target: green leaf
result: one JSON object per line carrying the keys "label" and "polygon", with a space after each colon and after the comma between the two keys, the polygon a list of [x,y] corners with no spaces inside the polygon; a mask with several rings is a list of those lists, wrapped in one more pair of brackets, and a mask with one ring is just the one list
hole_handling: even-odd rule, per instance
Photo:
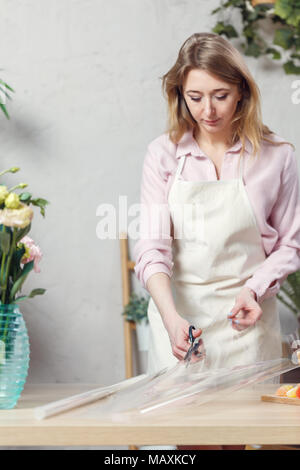
{"label": "green leaf", "polygon": [[21,274],[22,270],[21,265],[21,260],[25,252],[25,249],[23,245],[21,248],[17,248],[15,252],[14,253],[13,252],[11,265],[12,269],[12,279],[13,283],[16,281]]}
{"label": "green leaf", "polygon": [[25,202],[29,200],[32,196],[29,192],[24,192],[20,194],[19,197],[20,201]]}
{"label": "green leaf", "polygon": [[286,29],[281,28],[276,30],[273,41],[273,44],[281,46],[282,48],[286,50],[290,48],[293,45],[294,41],[294,36],[292,31],[287,29]]}
{"label": "green leaf", "polygon": [[45,199],[41,198],[36,198],[38,199],[31,199],[30,202],[31,203],[34,205],[39,207],[42,215],[45,216],[45,206],[50,203],[50,202]]}
{"label": "green leaf", "polygon": [[40,204],[38,205],[44,205],[44,206],[50,203],[48,202],[50,201],[45,200],[47,199],[39,198],[35,198],[37,199],[32,199],[32,203],[35,203],[36,205]]}
{"label": "green leaf", "polygon": [[22,271],[22,273],[20,277],[18,279],[13,285],[12,290],[11,288],[10,294],[9,301],[12,302],[17,291],[20,290],[23,284],[29,273],[33,268],[34,264],[34,260],[33,260],[28,263],[26,263]]}
{"label": "green leaf", "polygon": [[139,322],[145,318],[147,319],[147,312],[148,308],[149,298],[146,299],[145,297],[139,297],[134,293],[130,296],[130,300],[128,304],[126,305],[122,314],[123,315],[125,316],[127,321],[133,321],[138,323]]}
{"label": "green leaf", "polygon": [[[269,10],[273,8],[273,4],[269,4],[268,3],[264,4],[258,4],[254,6],[254,8],[259,14],[263,14]],[[267,0],[266,1],[267,3]],[[265,18],[265,15],[264,16]]]}
{"label": "green leaf", "polygon": [[294,58],[300,60],[300,53],[293,53],[289,56],[292,58]]}
{"label": "green leaf", "polygon": [[258,11],[253,11],[255,12],[249,12],[249,14],[247,16],[247,20],[250,22],[254,22],[258,19],[259,19],[260,16]]}
{"label": "green leaf", "polygon": [[[296,272],[289,275],[282,285],[280,291],[277,296],[281,302],[282,302],[289,308],[298,316],[300,311],[300,270]],[[289,301],[288,303],[280,294],[282,291],[288,299]]]}
{"label": "green leaf", "polygon": [[2,93],[10,100],[12,100],[11,96],[7,93],[5,89],[0,85],[0,87],[1,93]]}
{"label": "green leaf", "polygon": [[229,0],[225,5],[227,4],[229,6],[240,7],[244,7],[244,5],[245,1],[243,0]]}
{"label": "green leaf", "polygon": [[283,67],[287,75],[288,74],[292,74],[299,75],[300,73],[300,66],[296,66],[296,64],[291,60],[283,64]]}
{"label": "green leaf", "polygon": [[277,0],[275,4],[274,13],[284,19],[286,19],[291,15],[293,7],[292,8],[291,1],[289,0]]}
{"label": "green leaf", "polygon": [[3,253],[6,254],[9,252],[10,244],[10,235],[8,232],[4,231],[0,231],[0,246]]}
{"label": "green leaf", "polygon": [[266,50],[266,54],[273,54],[272,58],[275,60],[279,60],[281,57],[281,53],[277,50],[274,48],[267,48]]}
{"label": "green leaf", "polygon": [[23,300],[29,297],[27,296],[21,296],[16,298],[15,297],[15,302]]}
{"label": "green leaf", "polygon": [[243,29],[243,35],[247,38],[253,39],[255,36],[256,35],[254,30],[252,26],[248,25]]}
{"label": "green leaf", "polygon": [[287,24],[297,27],[300,23],[300,5],[299,0],[276,0],[274,12],[275,14],[276,15],[285,20]]}
{"label": "green leaf", "polygon": [[231,25],[226,25],[222,22],[218,22],[214,28],[213,27],[213,32],[220,35],[223,34],[228,38],[238,37],[238,34],[234,27]]}
{"label": "green leaf", "polygon": [[251,42],[248,46],[245,51],[245,55],[249,56],[258,57],[262,54],[262,51],[259,45],[254,42]]}
{"label": "green leaf", "polygon": [[40,288],[35,288],[37,289],[33,289],[28,296],[28,298],[31,298],[37,295],[41,295],[45,293],[46,291],[46,289]]}
{"label": "green leaf", "polygon": [[1,103],[0,102],[0,107],[7,118],[7,119],[11,119],[10,118],[5,106]]}
{"label": "green leaf", "polygon": [[222,9],[223,8],[219,7],[215,9],[211,12],[212,15],[222,10]]}
{"label": "green leaf", "polygon": [[18,229],[16,236],[16,244],[30,231],[31,227],[31,223],[25,227],[21,229]]}
{"label": "green leaf", "polygon": [[13,92],[16,90],[13,89],[6,83],[2,80],[0,78],[0,84],[2,84],[3,85],[11,91]]}

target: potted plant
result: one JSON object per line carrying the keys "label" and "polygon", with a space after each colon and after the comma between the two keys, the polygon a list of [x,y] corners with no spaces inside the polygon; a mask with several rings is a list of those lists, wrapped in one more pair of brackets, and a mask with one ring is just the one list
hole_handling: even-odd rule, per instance
{"label": "potted plant", "polygon": [[[299,334],[300,332],[300,271],[290,274],[283,283],[276,297],[287,307],[295,314],[298,321],[298,331],[294,332],[293,334],[289,335],[295,341],[294,345],[295,347],[294,349],[292,344],[292,350],[284,343],[285,348],[288,355],[294,352],[292,351],[297,348],[299,343],[298,342],[300,338]],[[291,383],[296,382],[298,383],[300,379],[300,368],[299,368],[292,371],[285,373],[282,378],[282,382],[289,382]]]}
{"label": "potted plant", "polygon": [[138,346],[139,351],[148,351],[149,335],[149,326],[147,313],[149,301],[150,297],[139,296],[134,293],[130,297],[130,301],[125,307],[122,313],[125,317],[127,321],[132,321],[136,323],[136,327]]}
{"label": "potted plant", "polygon": [[[28,295],[19,295],[25,281],[31,271],[40,272],[38,264],[42,256],[41,250],[28,235],[34,213],[30,205],[39,206],[41,214],[45,216],[45,207],[48,201],[41,198],[33,198],[31,193],[27,192],[16,193],[15,191],[27,187],[27,183],[21,183],[9,189],[4,185],[0,184],[0,409],[9,409],[15,406],[22,392],[27,375],[29,364],[29,343],[27,331],[23,316],[19,308],[19,301],[43,294],[46,290],[42,288],[33,289]],[[13,167],[0,173],[0,177],[9,172],[14,174],[19,168]]]}
{"label": "potted plant", "polygon": [[[231,14],[225,19],[226,12],[230,9],[239,11],[242,24],[242,35],[245,41],[242,45],[245,55],[251,56],[256,58],[262,55],[271,55],[273,60],[277,60],[281,59],[283,50],[288,57],[282,66],[287,74],[300,74],[300,17],[299,0],[251,0],[231,0],[225,1],[221,0],[221,6],[213,10],[211,14],[219,14],[219,19],[213,30],[216,34],[225,35],[228,39],[240,37],[237,31],[230,21]],[[263,29],[265,21],[269,21],[271,20],[274,26],[274,33],[271,45],[267,43],[262,37],[260,33]]]}
{"label": "potted plant", "polygon": [[[8,189],[4,184],[0,184],[0,409],[9,409],[15,406],[22,392],[27,375],[29,364],[29,343],[27,331],[23,316],[19,309],[19,301],[43,294],[46,290],[42,288],[33,289],[28,295],[18,295],[32,268],[36,273],[40,271],[38,264],[42,256],[41,250],[27,234],[29,233],[33,216],[33,211],[30,205],[39,207],[41,214],[45,217],[45,207],[49,202],[41,198],[33,198],[31,193],[25,192],[17,194],[16,190],[27,188],[27,183],[20,183]],[[7,91],[15,91],[6,83],[0,79],[0,95],[11,99]],[[19,167],[12,167],[7,170],[0,172],[0,177],[7,173],[15,173],[19,171]],[[8,120],[9,116],[5,105],[1,99],[0,108]]]}
{"label": "potted plant", "polygon": [[[286,279],[282,285],[277,295],[277,298],[295,314],[298,320],[299,326],[300,328],[300,271],[290,274]],[[284,293],[285,297],[280,293]]]}

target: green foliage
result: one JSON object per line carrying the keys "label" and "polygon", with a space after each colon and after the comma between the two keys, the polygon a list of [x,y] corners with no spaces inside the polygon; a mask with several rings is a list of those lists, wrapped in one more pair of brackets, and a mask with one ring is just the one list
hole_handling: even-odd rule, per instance
{"label": "green foliage", "polygon": [[9,299],[9,303],[12,303],[18,290],[21,290],[21,288],[29,273],[33,268],[34,264],[33,260],[24,265],[24,266],[19,275],[13,284],[11,289],[10,292]]}
{"label": "green foliage", "polygon": [[[11,99],[10,95],[7,92],[7,90],[14,92],[14,90],[6,83],[2,80],[0,78],[0,92],[1,94],[6,96],[9,99]],[[9,119],[9,115],[7,111],[6,106],[2,103],[0,101],[0,107],[2,110],[7,119]]]}
{"label": "green foliage", "polygon": [[124,310],[122,314],[123,315],[125,316],[127,321],[132,321],[138,323],[140,323],[145,317],[148,321],[147,313],[149,298],[146,298],[142,296],[138,296],[134,293],[130,296],[130,300],[128,304],[126,305]]}
{"label": "green foliage", "polygon": [[[32,240],[23,240],[31,228],[31,222],[33,215],[33,209],[28,207],[31,204],[39,207],[42,215],[45,216],[45,207],[50,202],[42,198],[37,198],[33,199],[31,193],[25,191],[19,195],[11,191],[26,187],[28,183],[20,183],[8,190],[5,185],[0,185],[1,189],[0,215],[1,219],[0,230],[0,300],[1,304],[10,304],[20,300],[44,294],[45,289],[41,288],[37,288],[32,290],[29,295],[16,297],[17,293],[21,290],[24,283],[41,254],[38,248]],[[16,173],[21,168],[17,167],[12,167],[0,172],[0,176],[9,173]],[[12,194],[15,196],[15,204],[11,208],[11,200],[8,200]]]}
{"label": "green foliage", "polygon": [[[290,274],[287,278],[282,285],[280,290],[278,294],[277,293],[277,298],[285,305],[294,313],[299,317],[300,313],[300,271]],[[285,298],[280,294],[281,290],[285,294]]]}
{"label": "green foliage", "polygon": [[220,35],[223,34],[228,38],[238,37],[238,34],[234,27],[231,25],[226,25],[222,22],[220,22],[214,27],[213,32]]}
{"label": "green foliage", "polygon": [[[237,9],[240,13],[242,24],[242,35],[245,40],[242,44],[245,55],[258,58],[263,55],[272,54],[270,59],[277,60],[281,59],[281,51],[272,46],[276,46],[290,53],[283,67],[286,74],[300,75],[300,57],[297,51],[300,51],[300,0],[276,0],[275,4],[260,4],[253,7],[250,0],[231,0],[224,2],[221,0],[221,5],[210,13],[213,14],[219,14],[219,20],[212,30],[215,34],[224,35],[227,39],[235,38],[240,36],[234,27],[229,21],[225,22],[221,16],[227,9]],[[263,22],[269,19],[272,21],[275,27],[273,39],[271,44],[267,44],[259,33],[260,29],[264,27]]]}
{"label": "green foliage", "polygon": [[22,202],[28,204],[26,205],[30,205],[31,204],[40,208],[40,213],[41,213],[44,218],[45,216],[45,208],[48,203],[50,202],[45,199],[41,198],[32,199],[32,195],[30,193],[26,192],[23,193],[21,193],[19,197]]}
{"label": "green foliage", "polygon": [[300,24],[300,0],[276,0],[275,7],[275,14],[284,20],[285,20],[288,25],[293,25],[291,26],[298,27]]}
{"label": "green foliage", "polygon": [[285,29],[280,28],[275,31],[274,40],[273,38],[273,43],[280,46],[284,49],[286,50],[290,49],[293,45],[293,33],[291,30]]}

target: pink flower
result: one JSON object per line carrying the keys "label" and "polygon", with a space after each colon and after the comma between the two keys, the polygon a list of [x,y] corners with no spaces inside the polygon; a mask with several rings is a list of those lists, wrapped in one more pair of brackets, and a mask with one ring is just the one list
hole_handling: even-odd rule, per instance
{"label": "pink flower", "polygon": [[30,237],[26,236],[25,236],[21,239],[20,243],[23,243],[25,247],[25,252],[22,258],[21,263],[25,264],[33,260],[34,260],[34,271],[38,273],[40,272],[40,269],[38,265],[42,257],[42,253],[40,247],[34,243],[34,242]]}

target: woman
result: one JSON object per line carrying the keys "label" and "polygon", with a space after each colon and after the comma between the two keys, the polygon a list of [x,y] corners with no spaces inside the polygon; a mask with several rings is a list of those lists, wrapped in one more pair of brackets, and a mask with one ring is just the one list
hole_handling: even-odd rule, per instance
{"label": "woman", "polygon": [[279,318],[275,296],[287,275],[300,269],[300,207],[296,157],[293,146],[272,132],[261,120],[259,90],[240,53],[227,41],[218,35],[198,32],[187,39],[181,47],[176,63],[163,77],[163,90],[167,96],[169,120],[168,130],[149,144],[144,162],[141,192],[141,236],[134,249],[135,274],[151,296],[148,312],[151,332],[148,373],[154,372],[183,359],[189,347],[188,332],[190,324],[195,325],[194,338],[207,331],[206,338],[212,339],[210,353],[215,356],[215,367],[227,367],[281,357],[281,340]]}

